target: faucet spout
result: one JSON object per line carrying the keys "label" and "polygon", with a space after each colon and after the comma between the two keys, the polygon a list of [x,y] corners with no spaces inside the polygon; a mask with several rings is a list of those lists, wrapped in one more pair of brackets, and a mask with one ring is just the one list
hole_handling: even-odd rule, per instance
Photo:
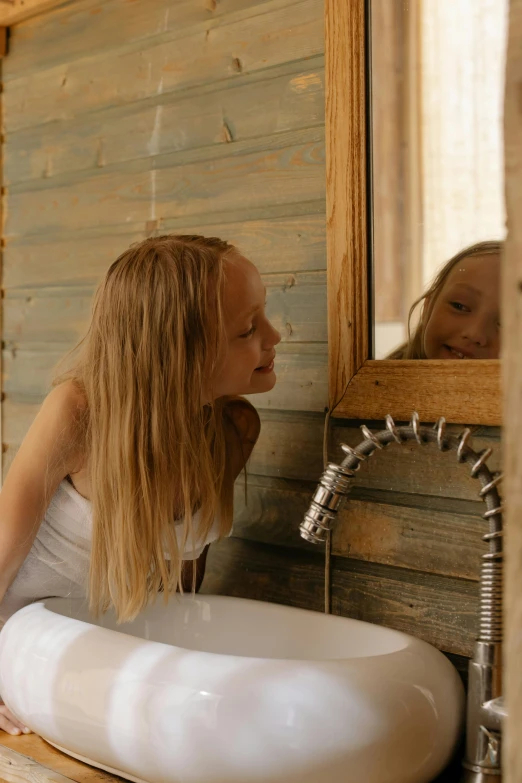
{"label": "faucet spout", "polygon": [[382,449],[394,442],[402,445],[408,441],[416,441],[420,446],[433,441],[441,451],[456,451],[458,462],[468,464],[473,478],[477,478],[481,486],[478,496],[485,502],[486,510],[483,516],[489,522],[489,531],[482,537],[489,547],[482,557],[479,591],[480,595],[479,622],[478,634],[469,670],[466,740],[466,757],[463,763],[465,783],[483,783],[501,779],[501,720],[505,713],[501,699],[502,689],[502,618],[503,540],[502,508],[497,488],[502,478],[501,474],[492,475],[486,463],[492,452],[489,448],[478,454],[469,444],[471,430],[465,429],[459,436],[447,435],[445,418],[440,418],[433,427],[420,426],[419,415],[415,412],[408,426],[397,426],[389,414],[386,418],[386,429],[373,434],[366,426],[361,427],[365,439],[354,448],[342,444],[342,449],[346,456],[340,464],[329,463],[322,476],[300,527],[300,536],[311,543],[323,542],[332,528],[343,499],[349,494],[353,479],[364,461],[378,449]]}

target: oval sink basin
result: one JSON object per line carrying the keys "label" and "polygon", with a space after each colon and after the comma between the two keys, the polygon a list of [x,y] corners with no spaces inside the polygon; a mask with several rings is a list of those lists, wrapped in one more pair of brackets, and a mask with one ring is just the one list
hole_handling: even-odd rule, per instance
{"label": "oval sink basin", "polygon": [[0,634],[0,692],[9,708],[36,733],[66,753],[129,779],[151,783],[428,783],[445,767],[454,750],[462,727],[464,692],[456,670],[442,654],[430,645],[404,634],[364,622],[274,604],[220,596],[183,596],[152,606],[131,623],[118,626],[110,614],[95,622],[79,600],[52,599],[23,608],[9,619]]}

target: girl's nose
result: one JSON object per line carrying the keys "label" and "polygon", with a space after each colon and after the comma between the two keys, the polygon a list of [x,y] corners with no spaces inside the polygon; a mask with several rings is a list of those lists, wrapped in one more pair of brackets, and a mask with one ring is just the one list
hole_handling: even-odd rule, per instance
{"label": "girl's nose", "polygon": [[279,331],[273,326],[271,322],[267,322],[269,327],[265,340],[265,346],[272,347],[278,344],[281,340],[281,335]]}
{"label": "girl's nose", "polygon": [[491,341],[493,334],[492,330],[482,320],[477,318],[466,324],[466,329],[464,335],[464,337],[478,346],[482,347],[486,347]]}

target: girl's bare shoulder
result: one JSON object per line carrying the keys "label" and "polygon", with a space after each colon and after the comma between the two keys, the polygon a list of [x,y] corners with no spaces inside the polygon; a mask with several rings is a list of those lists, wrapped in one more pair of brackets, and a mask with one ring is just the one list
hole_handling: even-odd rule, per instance
{"label": "girl's bare shoulder", "polygon": [[54,422],[58,425],[65,435],[75,435],[79,427],[84,421],[88,410],[87,401],[85,395],[78,385],[73,380],[66,380],[52,389],[43,402],[39,414],[40,418],[47,420],[52,424]]}
{"label": "girl's bare shoulder", "polygon": [[88,411],[87,401],[85,395],[77,384],[71,380],[66,380],[52,389],[45,399],[35,421],[39,429],[47,434],[64,453],[68,453],[73,456],[82,452],[83,433],[86,415]]}

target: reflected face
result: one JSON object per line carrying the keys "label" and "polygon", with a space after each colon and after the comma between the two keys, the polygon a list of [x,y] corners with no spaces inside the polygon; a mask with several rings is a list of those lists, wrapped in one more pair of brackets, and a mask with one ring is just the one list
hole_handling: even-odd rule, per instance
{"label": "reflected face", "polygon": [[429,302],[427,302],[427,320],[424,331],[424,351],[428,359],[495,359],[499,358],[500,342],[500,256],[496,254],[486,254],[462,259],[449,274],[430,311]]}
{"label": "reflected face", "polygon": [[265,310],[266,290],[256,267],[242,255],[236,254],[225,260],[224,316],[227,341],[226,352],[214,382],[214,398],[226,395],[238,395],[260,393],[271,390],[277,381],[274,369],[275,347],[281,340],[281,336],[266,317]]}

